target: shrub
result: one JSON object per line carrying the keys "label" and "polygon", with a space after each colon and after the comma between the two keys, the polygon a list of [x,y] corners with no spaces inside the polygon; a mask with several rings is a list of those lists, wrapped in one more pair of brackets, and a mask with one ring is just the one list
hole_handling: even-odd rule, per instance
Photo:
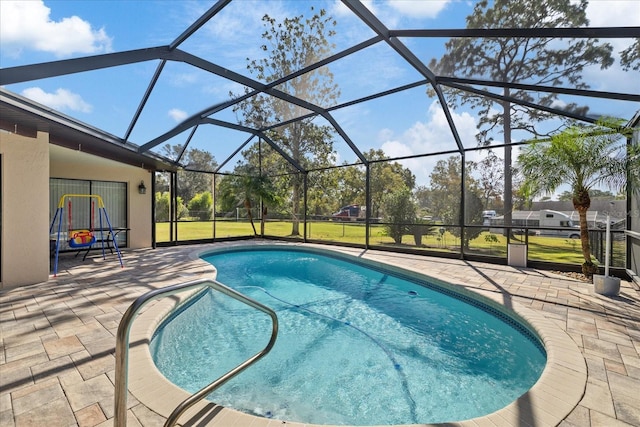
{"label": "shrub", "polygon": [[388,193],[383,199],[384,210],[386,214],[385,219],[386,224],[385,227],[386,233],[393,239],[396,244],[400,244],[403,235],[411,233],[411,224],[416,220],[416,205],[412,197],[412,193],[407,187],[399,191]]}
{"label": "shrub", "polygon": [[210,191],[205,191],[207,192],[198,193],[189,201],[188,205],[188,209],[191,215],[201,220],[212,220],[212,212],[213,198]]}
{"label": "shrub", "polygon": [[[155,197],[155,217],[156,221],[169,221],[170,201],[169,192],[156,192]],[[188,215],[188,209],[185,207],[181,197],[177,197],[177,219],[181,219]]]}

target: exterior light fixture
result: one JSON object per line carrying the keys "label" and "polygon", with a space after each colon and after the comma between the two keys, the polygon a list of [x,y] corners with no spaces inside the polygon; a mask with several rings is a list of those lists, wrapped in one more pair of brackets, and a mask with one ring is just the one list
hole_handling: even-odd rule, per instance
{"label": "exterior light fixture", "polygon": [[146,194],[146,187],[143,180],[140,184],[138,187],[139,194]]}

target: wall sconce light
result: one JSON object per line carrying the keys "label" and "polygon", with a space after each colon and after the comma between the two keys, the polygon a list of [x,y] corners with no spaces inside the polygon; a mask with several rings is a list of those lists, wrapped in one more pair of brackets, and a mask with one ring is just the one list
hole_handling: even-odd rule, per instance
{"label": "wall sconce light", "polygon": [[138,187],[139,194],[146,194],[146,187],[143,180],[140,184]]}

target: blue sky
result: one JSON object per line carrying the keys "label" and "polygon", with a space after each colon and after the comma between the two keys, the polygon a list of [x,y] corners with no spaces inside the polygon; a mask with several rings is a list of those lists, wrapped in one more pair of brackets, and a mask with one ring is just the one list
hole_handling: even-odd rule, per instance
{"label": "blue sky", "polygon": [[[0,64],[2,68],[169,44],[215,2],[211,1],[66,1],[2,1],[0,5]],[[246,76],[246,57],[259,58],[263,14],[278,18],[302,14],[310,16],[310,7],[326,9],[337,21],[336,49],[341,50],[374,35],[339,1],[271,0],[263,1],[235,0],[179,48]],[[8,89],[118,136],[123,137],[158,62],[149,62],[12,85]],[[335,112],[336,119],[362,151],[379,147],[392,157],[455,149],[455,145],[440,106],[421,88]],[[131,142],[141,145],[171,128],[192,114],[226,99],[230,92],[241,93],[241,86],[175,62],[166,66],[160,80],[130,138]],[[420,75],[405,63],[387,45],[379,44],[330,66],[341,92],[340,103],[421,79]],[[465,16],[472,12],[474,1],[379,0],[364,2],[390,29],[438,28],[465,28]],[[640,0],[592,0],[587,11],[591,26],[640,26]],[[637,75],[623,72],[617,63],[606,71],[595,68],[585,70],[584,79],[594,90],[640,93],[640,79]],[[248,135],[209,126],[198,131],[192,146],[209,149],[222,162]],[[475,147],[477,112],[459,107],[453,113],[465,147]],[[446,40],[403,39],[425,63],[442,55]],[[590,100],[591,111],[630,118],[640,107],[637,103]],[[418,176],[418,182],[424,184],[433,165],[438,157],[403,162]],[[338,161],[354,161],[355,157],[344,143],[338,141]],[[632,40],[610,40],[616,53],[629,45]],[[214,117],[233,122],[237,121],[230,110]],[[187,136],[183,134],[169,142],[182,143]]]}

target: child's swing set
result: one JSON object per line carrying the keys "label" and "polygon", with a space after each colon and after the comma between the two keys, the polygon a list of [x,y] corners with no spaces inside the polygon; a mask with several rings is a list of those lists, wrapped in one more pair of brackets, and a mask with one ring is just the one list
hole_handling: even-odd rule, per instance
{"label": "child's swing set", "polygon": [[[51,234],[57,219],[57,228],[55,250],[54,277],[57,275],[58,263],[58,258],[60,247],[62,224],[64,215],[65,199],[67,199],[68,211],[68,228],[67,232],[68,244],[70,248],[81,250],[86,248],[87,252],[98,240],[101,242],[102,248],[103,259],[106,259],[105,246],[105,241],[108,241],[109,235],[115,236],[103,202],[101,196],[97,195],[75,194],[66,194],[61,197],[55,214],[51,224],[49,233]],[[90,225],[89,229],[78,229],[74,230],[72,224],[72,198],[87,198],[91,199],[91,210]],[[121,255],[116,239],[114,237],[112,240],[114,250],[116,250],[121,267],[124,268]],[[98,230],[94,230],[95,218],[95,202],[98,201],[99,225]],[[107,230],[103,228],[103,214],[108,226]],[[95,231],[99,232],[99,240],[96,236]],[[108,233],[105,240],[104,232]]]}

